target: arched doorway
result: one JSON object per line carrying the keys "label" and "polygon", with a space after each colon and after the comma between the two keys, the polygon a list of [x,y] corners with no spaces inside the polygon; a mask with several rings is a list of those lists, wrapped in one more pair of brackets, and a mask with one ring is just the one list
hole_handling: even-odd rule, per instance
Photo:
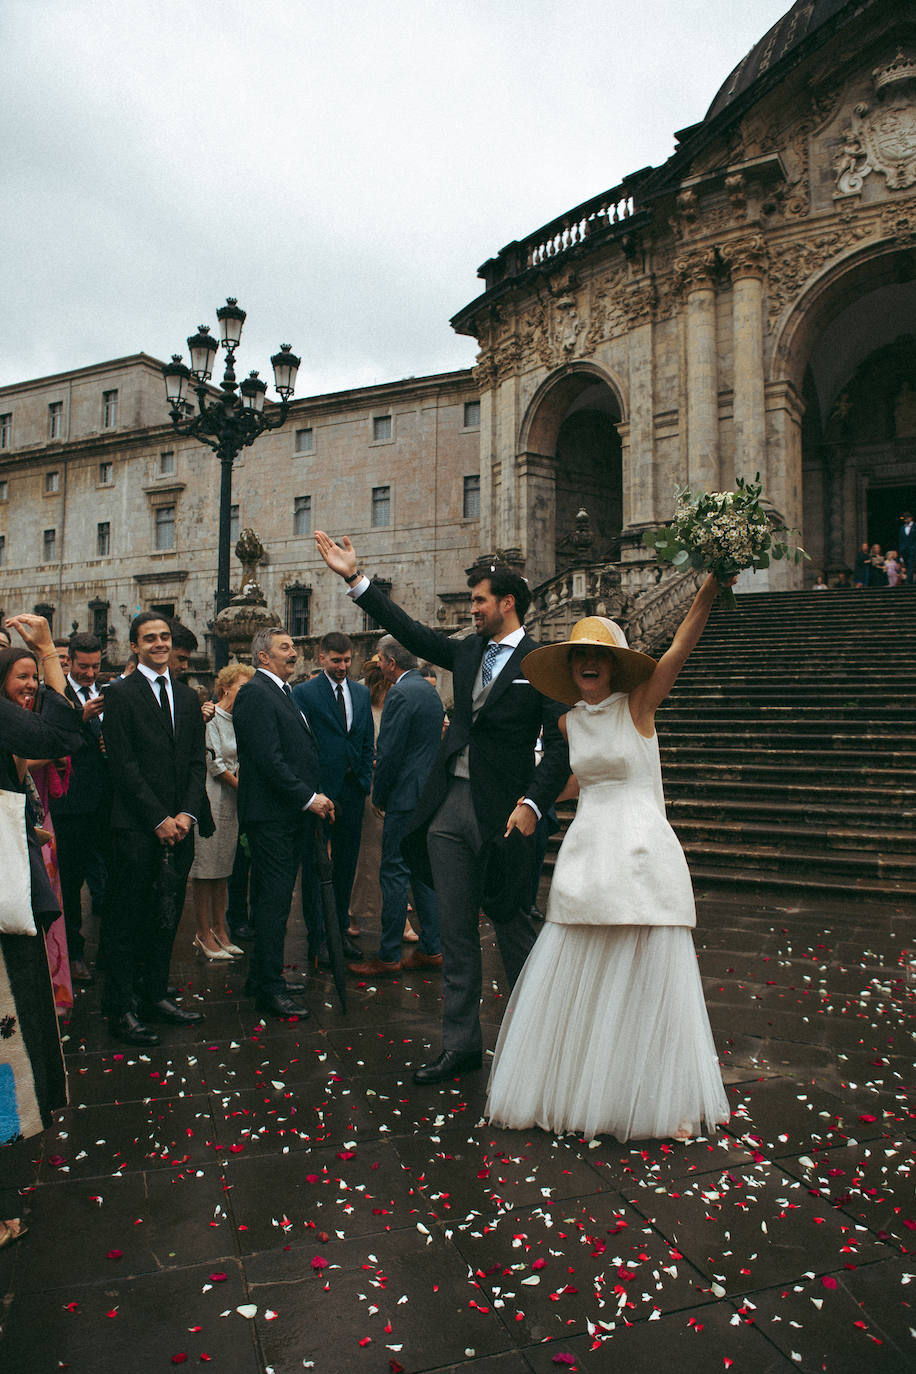
{"label": "arched doorway", "polygon": [[[623,515],[622,445],[618,428],[623,414],[619,394],[597,370],[578,368],[549,380],[537,393],[522,428],[522,465],[526,483],[527,538],[526,545],[528,575],[532,582],[541,582],[576,562],[618,558]],[[588,538],[583,541],[582,521],[576,522],[581,510],[588,512]]]}
{"label": "arched doorway", "polygon": [[799,331],[804,347],[795,346],[795,358],[803,376],[804,413],[801,429],[804,525],[802,542],[812,558],[805,571],[809,582],[821,568],[832,582],[851,572],[858,547],[865,541],[886,550],[895,544],[901,512],[916,508],[916,288],[912,253],[885,252],[838,274],[811,305],[809,318]]}

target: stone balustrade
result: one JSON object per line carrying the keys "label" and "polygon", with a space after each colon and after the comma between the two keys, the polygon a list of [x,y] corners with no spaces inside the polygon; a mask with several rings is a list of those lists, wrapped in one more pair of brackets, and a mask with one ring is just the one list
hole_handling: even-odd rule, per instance
{"label": "stone balustrade", "polygon": [[626,563],[595,562],[571,567],[533,589],[532,606],[526,618],[526,625],[534,637],[547,643],[565,640],[576,621],[590,615],[607,616],[619,622],[627,634],[630,646],[653,654],[667,646],[696,591],[700,576],[692,570],[684,573],[667,572],[659,582],[657,564],[648,560]]}

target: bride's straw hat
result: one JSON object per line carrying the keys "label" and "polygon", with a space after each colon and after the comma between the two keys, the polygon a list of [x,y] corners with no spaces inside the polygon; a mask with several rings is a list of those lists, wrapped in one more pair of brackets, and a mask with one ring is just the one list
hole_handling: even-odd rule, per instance
{"label": "bride's straw hat", "polygon": [[593,616],[577,621],[567,642],[536,648],[522,660],[522,672],[540,692],[554,700],[572,705],[581,700],[581,694],[572,677],[570,660],[572,649],[594,646],[607,650],[613,662],[611,686],[613,692],[627,692],[652,676],[657,661],[647,655],[629,648],[623,630],[613,621],[604,617]]}

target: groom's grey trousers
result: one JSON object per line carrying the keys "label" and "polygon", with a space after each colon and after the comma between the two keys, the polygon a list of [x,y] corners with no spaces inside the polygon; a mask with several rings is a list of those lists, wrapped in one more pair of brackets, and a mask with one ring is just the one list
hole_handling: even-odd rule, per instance
{"label": "groom's grey trousers", "polygon": [[[479,1007],[482,989],[480,933],[479,928],[480,896],[479,856],[482,842],[473,806],[470,782],[467,778],[450,777],[446,797],[428,826],[427,845],[439,911],[444,988],[443,1043],[444,1051],[476,1052],[482,1049]],[[527,913],[494,926],[510,990],[515,984],[536,937],[536,928]]]}

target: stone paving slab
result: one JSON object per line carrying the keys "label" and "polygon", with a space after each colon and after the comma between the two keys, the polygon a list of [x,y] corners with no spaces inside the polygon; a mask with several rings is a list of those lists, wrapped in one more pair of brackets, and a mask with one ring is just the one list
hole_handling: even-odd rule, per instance
{"label": "stone paving slab", "polygon": [[[242,1374],[367,1370],[374,1374],[543,1374],[566,1370],[691,1371],[901,1371],[916,1366],[916,1201],[914,1197],[914,992],[905,986],[899,953],[916,943],[912,914],[887,908],[727,900],[719,893],[700,903],[697,950],[734,1117],[724,1132],[685,1143],[582,1138],[492,1129],[484,1120],[487,1071],[423,1088],[412,1083],[412,1068],[438,1052],[439,974],[404,972],[394,979],[353,980],[345,1019],[327,973],[307,970],[309,1021],[262,1021],[243,994],[246,961],[210,967],[187,956],[193,925],[186,911],[173,968],[184,1001],[207,1016],[201,1027],[162,1028],[162,1045],[142,1052],[113,1044],[98,1014],[99,986],[81,990],[65,1033],[72,1101],[51,1132],[0,1152],[0,1215],[22,1214],[31,1230],[22,1243],[0,1252],[0,1370],[163,1372],[179,1362]],[[488,1057],[507,1001],[492,934],[485,928],[483,1025]],[[290,977],[304,976],[304,931],[295,917],[289,931]]]}

